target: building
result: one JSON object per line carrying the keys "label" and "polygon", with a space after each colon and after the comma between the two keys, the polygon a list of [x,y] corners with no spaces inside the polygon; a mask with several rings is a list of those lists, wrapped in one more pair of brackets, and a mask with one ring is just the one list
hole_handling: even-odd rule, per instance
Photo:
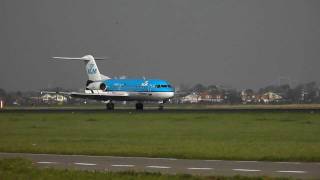
{"label": "building", "polygon": [[217,103],[223,103],[225,99],[225,96],[222,94],[216,94],[218,95],[213,95],[212,98],[212,102]]}
{"label": "building", "polygon": [[181,98],[181,102],[184,103],[199,103],[197,102],[201,101],[201,95],[200,97],[197,93],[194,93],[190,94],[186,96]]}
{"label": "building", "polygon": [[0,97],[0,109],[3,109],[5,104],[4,99],[3,101]]}
{"label": "building", "polygon": [[213,99],[211,94],[210,94],[207,92],[202,92],[198,95],[200,96],[200,101],[203,102],[212,102],[212,98]]}
{"label": "building", "polygon": [[249,103],[254,103],[258,102],[257,95],[253,92],[255,91],[248,89],[244,89],[246,90],[242,90],[240,95],[241,99],[241,100],[244,104]]}
{"label": "building", "polygon": [[266,92],[268,93],[264,93],[260,98],[260,102],[269,103],[279,102],[283,100],[283,97],[276,93],[272,92]]}
{"label": "building", "polygon": [[199,93],[201,94],[193,93],[181,98],[181,102],[184,103],[222,103],[224,100],[224,95],[220,94],[212,94],[208,92],[203,92]]}
{"label": "building", "polygon": [[201,102],[212,103],[222,103],[224,100],[224,95],[222,94],[214,94],[207,92],[202,92],[204,93],[200,93],[200,97],[201,101],[200,99]]}
{"label": "building", "polygon": [[49,104],[52,103],[66,103],[68,101],[67,97],[64,96],[59,94],[53,94],[55,95],[48,94],[45,94],[39,98],[43,101],[42,102]]}

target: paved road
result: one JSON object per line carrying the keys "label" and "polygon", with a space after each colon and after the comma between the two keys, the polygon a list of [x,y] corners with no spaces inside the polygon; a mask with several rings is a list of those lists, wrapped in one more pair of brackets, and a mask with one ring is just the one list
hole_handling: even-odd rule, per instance
{"label": "paved road", "polygon": [[31,160],[36,164],[41,167],[68,168],[87,170],[112,171],[122,171],[131,170],[138,171],[157,172],[173,174],[179,173],[205,175],[225,175],[230,176],[235,175],[258,176],[265,175],[263,176],[284,177],[309,178],[320,179],[320,163],[284,162],[271,162],[249,161],[234,161],[212,160],[191,160],[167,158],[157,158],[135,157],[123,157],[101,156],[73,155],[34,154],[20,153],[0,153],[0,158],[23,157]]}

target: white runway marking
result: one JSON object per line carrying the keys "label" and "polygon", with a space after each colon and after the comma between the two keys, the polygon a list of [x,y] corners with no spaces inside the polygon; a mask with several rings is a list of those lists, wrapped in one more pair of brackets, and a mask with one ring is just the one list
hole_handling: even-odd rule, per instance
{"label": "white runway marking", "polygon": [[186,169],[193,170],[212,170],[212,168],[205,168],[195,167],[193,168],[188,168]]}
{"label": "white runway marking", "polygon": [[224,160],[204,160],[202,161],[213,162],[220,162]]}
{"label": "white runway marking", "polygon": [[43,164],[56,164],[58,162],[38,162],[36,163]]}
{"label": "white runway marking", "polygon": [[95,166],[97,164],[89,163],[73,163],[77,165],[91,166]]}
{"label": "white runway marking", "polygon": [[[178,159],[172,158],[156,158],[142,157],[134,157],[137,158],[149,159],[153,160],[151,159],[165,160],[173,160],[173,161]],[[129,157],[124,157],[127,158]]]}
{"label": "white runway marking", "polygon": [[248,163],[246,162],[251,163],[249,162],[253,163],[256,163],[258,161],[236,161],[234,162],[243,163]]}
{"label": "white runway marking", "polygon": [[285,164],[302,164],[299,162],[276,162],[274,163]]}
{"label": "white runway marking", "polygon": [[276,172],[283,173],[306,173],[306,171],[278,171]]}
{"label": "white runway marking", "polygon": [[117,167],[134,167],[136,165],[112,165],[110,166]]}
{"label": "white runway marking", "polygon": [[168,169],[172,167],[164,166],[145,166],[148,168],[153,168],[164,169]]}
{"label": "white runway marking", "polygon": [[252,169],[233,169],[231,170],[237,171],[250,172],[258,172],[262,170]]}

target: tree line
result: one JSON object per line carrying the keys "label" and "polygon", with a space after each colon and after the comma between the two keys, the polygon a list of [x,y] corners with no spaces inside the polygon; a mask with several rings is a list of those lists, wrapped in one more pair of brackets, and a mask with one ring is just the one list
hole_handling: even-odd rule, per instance
{"label": "tree line", "polygon": [[283,103],[320,103],[320,92],[319,85],[315,82],[310,82],[306,83],[302,83],[292,87],[288,84],[278,85],[270,85],[256,90],[250,89],[244,89],[240,90],[233,88],[226,88],[221,86],[213,85],[209,85],[207,86],[200,83],[194,85],[194,86],[189,87],[181,84],[179,91],[181,92],[180,94],[184,95],[194,93],[200,94],[205,92],[206,93],[213,95],[219,94],[226,95],[228,102],[235,103],[241,103],[241,93],[244,92],[245,94],[258,95],[263,95],[264,93],[271,92],[275,93],[279,95],[283,98]]}

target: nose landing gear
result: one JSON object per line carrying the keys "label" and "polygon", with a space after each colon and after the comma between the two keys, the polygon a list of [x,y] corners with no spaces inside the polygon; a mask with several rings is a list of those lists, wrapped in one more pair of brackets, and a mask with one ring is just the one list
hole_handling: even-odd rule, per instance
{"label": "nose landing gear", "polygon": [[158,104],[159,102],[158,110],[164,110],[164,104],[166,103],[165,99],[164,101],[159,101]]}
{"label": "nose landing gear", "polygon": [[109,101],[106,105],[106,109],[110,111],[110,110],[114,110],[114,103],[110,102]]}

